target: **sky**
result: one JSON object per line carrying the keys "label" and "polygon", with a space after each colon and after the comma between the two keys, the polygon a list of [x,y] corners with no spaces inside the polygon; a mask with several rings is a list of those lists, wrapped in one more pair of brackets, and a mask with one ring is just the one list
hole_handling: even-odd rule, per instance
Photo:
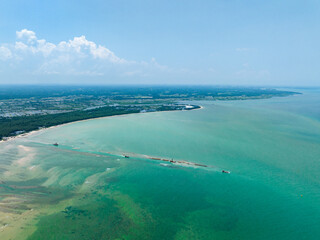
{"label": "sky", "polygon": [[204,85],[301,86],[320,86],[320,0],[270,0],[266,1],[248,0],[114,0],[57,0],[53,1],[33,0],[0,0],[0,84],[117,84],[171,84],[175,85],[186,84]]}

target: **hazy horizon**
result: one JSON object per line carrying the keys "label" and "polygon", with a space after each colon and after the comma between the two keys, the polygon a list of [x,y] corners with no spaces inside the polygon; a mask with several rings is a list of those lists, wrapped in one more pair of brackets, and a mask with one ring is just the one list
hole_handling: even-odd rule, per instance
{"label": "hazy horizon", "polygon": [[0,86],[12,87],[15,86],[21,86],[30,87],[34,86],[43,87],[201,87],[224,88],[278,88],[283,89],[281,88],[304,89],[316,89],[320,88],[320,85],[309,85],[311,86],[305,85],[290,86],[282,85],[244,85],[246,84],[241,85],[229,84],[230,85],[224,84],[226,85],[220,84],[182,84],[167,84],[147,83],[143,84],[137,83],[125,83],[121,84],[103,83],[83,83],[79,84],[75,83],[64,83],[66,84],[61,83],[57,84],[51,83],[0,83]]}

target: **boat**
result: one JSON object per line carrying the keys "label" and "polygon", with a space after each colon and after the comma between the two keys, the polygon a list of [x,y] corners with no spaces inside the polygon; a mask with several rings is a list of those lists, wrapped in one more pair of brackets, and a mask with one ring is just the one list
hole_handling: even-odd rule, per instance
{"label": "boat", "polygon": [[230,174],[230,172],[225,170],[222,170],[222,173],[225,173]]}
{"label": "boat", "polygon": [[58,143],[54,143],[53,146],[59,146],[59,144]]}
{"label": "boat", "polygon": [[129,156],[128,155],[124,155],[125,158],[129,158]]}

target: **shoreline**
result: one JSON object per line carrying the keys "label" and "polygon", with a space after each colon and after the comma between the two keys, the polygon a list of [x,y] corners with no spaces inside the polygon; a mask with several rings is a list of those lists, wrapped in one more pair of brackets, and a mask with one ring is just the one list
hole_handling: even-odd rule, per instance
{"label": "shoreline", "polygon": [[153,113],[166,112],[185,111],[190,111],[203,109],[204,107],[199,105],[195,105],[199,108],[190,109],[188,110],[182,109],[184,110],[169,110],[163,111],[147,112],[131,113],[127,113],[125,114],[108,116],[92,118],[80,120],[73,121],[52,126],[43,128],[36,130],[19,134],[15,136],[6,137],[5,141],[4,139],[0,140],[0,143],[10,142],[16,139],[21,138],[28,137],[35,134],[45,130],[51,129],[62,126],[79,122],[81,122],[93,120],[107,118],[111,117],[115,117],[124,116],[132,114],[139,114],[144,113],[142,114]]}
{"label": "shoreline", "polygon": [[[72,121],[52,126],[48,127],[41,128],[27,132],[26,132],[13,136],[4,137],[0,140],[0,144],[2,143],[11,141],[15,139],[23,137],[27,137],[38,132],[52,128],[69,124],[96,119],[99,119],[109,117],[122,116],[132,114],[148,113],[163,112],[183,111],[198,110],[203,109],[204,107],[200,105],[192,105],[196,107],[197,108],[189,109],[185,109],[167,110],[161,111],[147,112],[127,113],[115,115],[98,117],[94,117],[86,119]],[[256,98],[236,99],[226,99],[222,100],[218,99],[212,100],[200,100],[203,101],[225,101],[254,100],[268,99],[276,97],[286,97],[294,95],[303,94],[299,92],[292,92],[294,93],[282,96],[275,96]],[[184,102],[191,102],[195,100],[184,100],[180,102],[186,101]],[[179,101],[175,103],[179,103]]]}

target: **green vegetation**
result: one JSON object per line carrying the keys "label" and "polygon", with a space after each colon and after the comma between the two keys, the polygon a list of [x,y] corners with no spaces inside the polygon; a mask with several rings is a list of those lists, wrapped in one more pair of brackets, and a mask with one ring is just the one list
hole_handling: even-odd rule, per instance
{"label": "green vegetation", "polygon": [[69,86],[2,86],[0,90],[0,139],[39,129],[43,127],[48,127],[80,120],[101,117],[133,113],[157,111],[186,110],[191,110],[200,107],[186,108],[186,104],[177,104],[178,101],[189,100],[240,100],[279,97],[291,95],[297,93],[286,91],[281,91],[273,89],[255,88],[210,87],[206,86],[196,87],[187,86],[183,87],[167,87],[159,86],[147,87],[135,86],[117,87],[89,86],[85,87]]}
{"label": "green vegetation", "polygon": [[76,96],[79,98],[95,99],[104,98],[111,100],[135,100],[140,99],[144,100],[151,99],[182,99],[186,100],[195,99],[212,99],[235,98],[239,98],[243,97],[250,98],[263,98],[277,96],[286,96],[297,93],[290,91],[281,91],[273,89],[246,87],[226,87],[204,86],[154,86],[150,87],[146,86],[1,86],[0,91],[0,100],[13,99],[23,99],[27,98],[38,99]]}
{"label": "green vegetation", "polygon": [[[169,106],[161,105],[155,107],[151,109],[143,106],[131,107],[126,106],[116,107],[103,107],[90,110],[83,111],[81,110],[63,113],[54,114],[23,116],[8,118],[0,118],[0,139],[6,137],[28,132],[39,129],[76,121],[109,116],[120,115],[134,113],[138,113],[142,111],[164,111],[181,110],[186,106],[182,105],[175,105]],[[194,106],[194,108],[199,108],[198,106]]]}

